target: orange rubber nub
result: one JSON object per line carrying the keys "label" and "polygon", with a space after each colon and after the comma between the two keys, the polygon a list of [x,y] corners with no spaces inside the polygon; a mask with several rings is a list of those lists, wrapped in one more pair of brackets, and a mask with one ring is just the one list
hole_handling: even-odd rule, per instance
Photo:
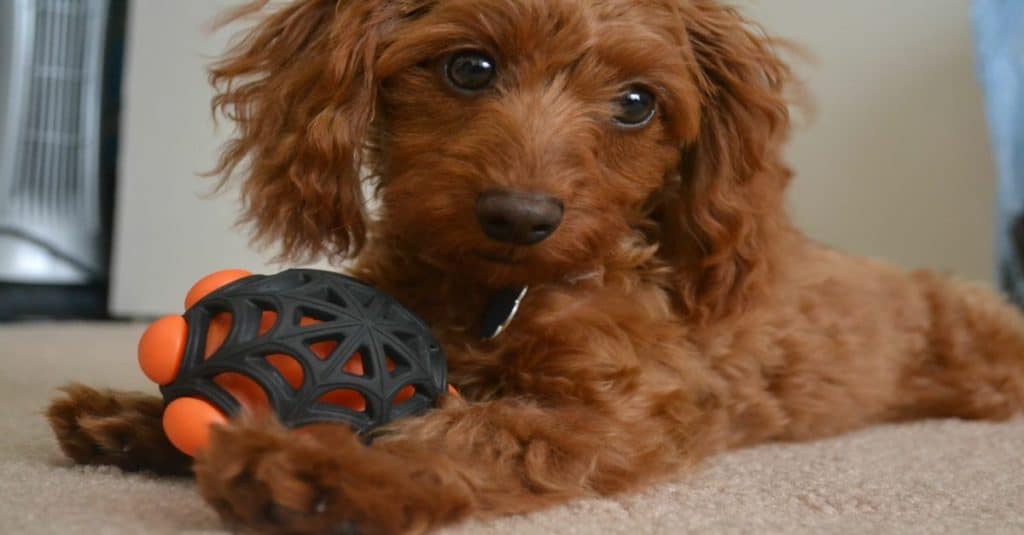
{"label": "orange rubber nub", "polygon": [[214,291],[226,285],[238,280],[253,275],[249,271],[237,269],[219,271],[209,275],[200,280],[191,288],[186,297],[185,304],[185,309],[188,310],[198,302]]}
{"label": "orange rubber nub", "polygon": [[229,335],[232,325],[233,316],[229,313],[219,313],[210,319],[207,331],[204,353],[204,359],[209,359],[223,344]]}
{"label": "orange rubber nub", "polygon": [[343,367],[344,371],[349,374],[359,376],[363,376],[365,372],[361,353],[355,352],[350,358]]}
{"label": "orange rubber nub", "polygon": [[243,412],[262,415],[269,414],[271,407],[269,398],[266,391],[254,380],[243,374],[231,372],[226,372],[213,377],[213,382],[231,395],[239,404]]}
{"label": "orange rubber nub", "polygon": [[348,389],[330,391],[319,398],[318,402],[334,405],[343,406],[357,412],[365,412],[367,405],[366,399],[361,394],[354,390]]}
{"label": "orange rubber nub", "polygon": [[265,358],[268,363],[277,370],[277,371],[292,388],[297,390],[302,387],[304,376],[304,372],[299,362],[287,355],[281,354],[272,354]]}
{"label": "orange rubber nub", "polygon": [[174,400],[166,407],[163,416],[163,427],[167,437],[174,446],[184,453],[193,457],[209,443],[210,425],[227,423],[227,418],[215,406],[201,399],[189,397],[182,397]]}
{"label": "orange rubber nub", "polygon": [[182,316],[168,316],[158,320],[149,326],[142,336],[138,346],[138,360],[144,374],[151,380],[159,385],[164,386],[173,382],[178,374],[184,354],[187,335],[187,324]]}
{"label": "orange rubber nub", "polygon": [[272,329],[277,322],[278,316],[276,312],[264,310],[261,315],[260,327],[258,335],[262,336]]}

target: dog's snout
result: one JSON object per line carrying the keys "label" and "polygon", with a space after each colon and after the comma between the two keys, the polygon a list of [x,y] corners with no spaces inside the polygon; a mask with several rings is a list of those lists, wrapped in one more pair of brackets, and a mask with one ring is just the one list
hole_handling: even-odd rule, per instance
{"label": "dog's snout", "polygon": [[562,203],[557,199],[547,195],[500,190],[492,190],[479,195],[476,206],[477,217],[482,229],[487,236],[498,241],[522,245],[533,245],[546,239],[558,228],[562,221],[564,209]]}

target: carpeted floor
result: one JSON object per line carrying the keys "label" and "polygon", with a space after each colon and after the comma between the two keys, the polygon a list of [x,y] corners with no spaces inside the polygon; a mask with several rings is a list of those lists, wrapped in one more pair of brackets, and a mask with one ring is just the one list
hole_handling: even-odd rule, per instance
{"label": "carpeted floor", "polygon": [[[1024,533],[1024,420],[1006,424],[939,421],[877,428],[831,440],[799,445],[770,445],[721,456],[684,481],[660,486],[638,495],[586,501],[539,514],[509,518],[491,524],[469,524],[449,531],[447,535],[552,533],[601,534],[666,533]],[[153,390],[137,370],[133,346],[143,327],[138,325],[24,324],[0,328],[0,533],[213,533],[221,530],[218,520],[196,495],[189,480],[165,480],[107,469],[73,467],[62,458],[40,413],[56,386],[73,379],[91,384]]]}

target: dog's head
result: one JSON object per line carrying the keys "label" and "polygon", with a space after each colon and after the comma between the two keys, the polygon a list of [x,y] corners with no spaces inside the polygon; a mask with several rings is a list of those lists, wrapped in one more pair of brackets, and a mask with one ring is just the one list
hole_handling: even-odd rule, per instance
{"label": "dog's head", "polygon": [[[762,249],[781,220],[780,199],[788,174],[776,157],[789,120],[782,90],[788,70],[772,50],[772,43],[733,10],[711,0],[299,0],[265,17],[211,72],[219,92],[214,105],[238,124],[237,136],[226,147],[219,171],[229,174],[243,161],[245,215],[261,238],[279,241],[287,258],[356,255],[372,230],[373,237],[438,266],[492,285],[540,282],[594,270],[625,250],[657,246],[662,259],[676,267],[681,304],[695,313],[722,313],[741,301],[763,266]],[[367,176],[379,195],[381,220],[369,224],[360,179]]]}

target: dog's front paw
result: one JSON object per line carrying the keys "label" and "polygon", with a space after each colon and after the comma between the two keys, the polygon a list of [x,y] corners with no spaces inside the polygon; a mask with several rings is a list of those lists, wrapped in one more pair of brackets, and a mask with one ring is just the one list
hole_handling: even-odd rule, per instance
{"label": "dog's front paw", "polygon": [[128,471],[147,470],[165,474],[187,474],[190,468],[190,459],[172,446],[164,434],[161,423],[163,404],[162,398],[141,394],[94,389],[80,384],[72,384],[61,389],[65,396],[54,400],[48,409],[46,415],[63,452],[78,464],[99,465],[112,465]]}
{"label": "dog's front paw", "polygon": [[201,493],[227,523],[261,532],[284,533],[389,533],[406,531],[396,516],[401,517],[400,471],[387,457],[364,446],[348,428],[340,425],[322,425],[299,431],[289,431],[271,419],[244,418],[212,430],[210,444],[196,459],[195,472]]}

